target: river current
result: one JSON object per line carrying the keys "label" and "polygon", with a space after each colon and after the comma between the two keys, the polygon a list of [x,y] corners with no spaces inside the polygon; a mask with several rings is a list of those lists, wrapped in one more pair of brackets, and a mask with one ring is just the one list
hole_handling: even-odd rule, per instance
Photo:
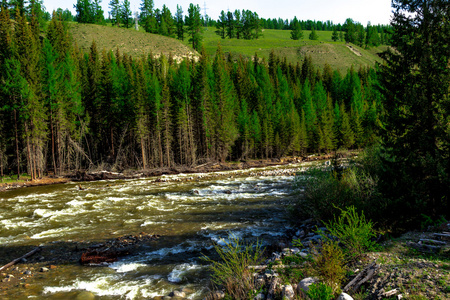
{"label": "river current", "polygon": [[[222,245],[233,237],[269,244],[286,231],[288,224],[286,220],[287,208],[295,197],[292,189],[293,175],[264,176],[277,169],[276,167],[216,173],[214,177],[203,174],[188,174],[163,176],[158,183],[154,178],[90,182],[82,183],[82,190],[76,183],[12,190],[0,194],[0,248],[25,245],[44,245],[57,242],[100,241],[116,237],[143,232],[161,235],[159,241],[151,242],[139,253],[121,258],[108,266],[94,267],[75,265],[59,266],[57,271],[47,273],[34,281],[34,289],[13,291],[14,298],[57,299],[75,298],[77,294],[87,291],[95,295],[97,299],[145,299],[167,295],[174,290],[184,288],[191,290],[187,297],[191,299],[201,299],[207,294],[207,265],[199,258],[204,254],[211,253],[214,244]],[[301,168],[307,165],[292,165],[277,168]]]}

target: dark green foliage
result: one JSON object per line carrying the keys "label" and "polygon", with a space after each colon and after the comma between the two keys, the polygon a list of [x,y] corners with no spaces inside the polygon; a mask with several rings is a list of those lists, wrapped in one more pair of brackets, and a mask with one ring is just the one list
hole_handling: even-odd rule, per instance
{"label": "dark green foliage", "polygon": [[291,35],[291,39],[295,40],[299,40],[303,38],[303,32],[301,28],[301,26],[296,17],[295,17],[291,25],[292,26]]}
{"label": "dark green foliage", "polygon": [[122,19],[121,6],[119,0],[110,0],[109,5],[110,11],[109,11],[111,22],[114,25],[118,27],[120,26],[120,23],[122,23]]}
{"label": "dark green foliage", "polygon": [[337,30],[335,26],[332,33],[332,40],[336,42],[339,40],[339,35]]}
{"label": "dark green foliage", "polygon": [[157,21],[154,12],[154,4],[153,0],[143,0],[140,7],[141,12],[140,15],[140,22],[146,32],[155,33],[157,32]]}
{"label": "dark green foliage", "polygon": [[385,98],[384,104],[387,112],[383,120],[385,124],[382,136],[383,152],[382,190],[393,201],[392,210],[406,223],[418,218],[419,212],[435,217],[441,214],[449,214],[450,176],[450,136],[449,121],[450,111],[449,100],[450,70],[449,66],[450,50],[448,43],[450,36],[450,3],[446,1],[393,1],[394,16],[392,20],[393,32],[390,41],[394,49],[385,53],[386,64],[382,66],[381,74],[383,91]]}
{"label": "dark green foliage", "polygon": [[175,18],[176,28],[176,33],[177,39],[184,41],[184,34],[185,33],[184,28],[183,11],[181,7],[177,5],[177,10]]}
{"label": "dark green foliage", "polygon": [[123,24],[126,28],[127,28],[131,27],[133,22],[132,17],[132,13],[129,0],[124,0],[120,8],[120,13]]}
{"label": "dark green foliage", "polygon": [[91,23],[102,24],[104,21],[103,11],[100,4],[102,0],[77,0],[77,2],[74,6],[75,10],[76,10],[76,14],[75,18],[77,22],[82,23]]}
{"label": "dark green foliage", "polygon": [[313,28],[309,36],[309,39],[312,40],[318,40],[318,35],[315,29],[316,28]]}
{"label": "dark green foliage", "polygon": [[[224,55],[219,47],[214,61],[209,61],[203,48],[198,62],[187,59],[180,63],[163,56],[156,58],[151,54],[147,58],[133,59],[126,54],[98,51],[94,41],[88,53],[83,54],[73,44],[60,14],[56,13],[48,24],[45,39],[37,39],[34,25],[17,12],[13,31],[7,9],[2,8],[0,15],[0,58],[1,102],[0,169],[26,170],[36,178],[47,172],[59,174],[101,165],[108,169],[171,167],[178,165],[192,166],[211,161],[270,158],[293,155],[305,155],[309,152],[330,151],[343,144],[338,138],[340,117],[344,115],[339,108],[341,103],[348,115],[350,129],[357,111],[360,122],[362,141],[376,140],[377,133],[375,128],[380,110],[380,96],[374,87],[377,83],[376,72],[350,72],[345,78],[329,69],[321,75],[314,67],[310,57],[306,57],[302,66],[293,66],[271,52],[268,66],[262,61]],[[169,35],[171,18],[161,21],[170,14],[167,8],[154,12],[152,1],[144,1],[141,16],[141,24],[149,31],[165,30]],[[257,15],[246,10],[233,13],[236,39],[240,28],[239,38],[256,38],[258,32]],[[198,48],[201,29],[200,8],[192,5],[187,20],[188,33],[194,46]],[[252,27],[243,21],[253,19]],[[359,87],[353,95],[353,86]]]}
{"label": "dark green foliage", "polygon": [[191,3],[188,9],[188,19],[186,23],[188,27],[189,42],[191,42],[192,46],[195,50],[199,51],[201,47],[202,35],[202,26],[201,22],[200,9],[199,5],[195,6]]}

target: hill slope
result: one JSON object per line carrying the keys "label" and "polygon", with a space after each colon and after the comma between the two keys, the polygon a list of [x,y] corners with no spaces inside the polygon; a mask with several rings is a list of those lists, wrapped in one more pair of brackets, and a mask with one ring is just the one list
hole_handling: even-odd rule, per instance
{"label": "hill slope", "polygon": [[311,55],[314,63],[317,67],[322,67],[326,62],[334,69],[345,71],[352,65],[357,66],[361,65],[366,66],[368,65],[373,66],[376,61],[381,62],[380,58],[377,54],[381,52],[386,47],[380,47],[367,50],[352,44],[347,46],[344,42],[335,42],[331,39],[332,31],[316,31],[320,39],[313,41],[307,39],[311,31],[303,31],[303,39],[298,41],[290,39],[290,30],[273,30],[267,29],[262,32],[263,36],[256,40],[221,39],[215,32],[215,28],[210,27],[205,29],[203,42],[208,54],[213,55],[219,42],[224,52],[230,52],[234,55],[242,55],[248,57],[254,56],[256,52],[258,57],[268,59],[270,53],[272,49],[278,56],[287,58],[287,61],[295,64],[302,61],[306,55]]}
{"label": "hill slope", "polygon": [[181,60],[184,57],[198,56],[197,52],[179,42],[178,40],[164,36],[152,34],[132,29],[119,28],[115,27],[90,24],[70,23],[69,30],[72,35],[74,40],[78,45],[82,51],[88,51],[94,39],[100,52],[104,49],[108,51],[110,50],[114,51],[118,48],[121,53],[125,53],[133,57],[139,57],[148,55],[151,51],[155,56],[159,56],[162,52],[167,58],[171,52],[175,59]]}
{"label": "hill slope", "polygon": [[[379,47],[368,50],[354,45],[347,45],[343,42],[334,42],[331,38],[331,32],[318,31],[319,39],[315,41],[308,40],[309,31],[304,31],[302,40],[298,41],[290,40],[290,30],[263,30],[263,36],[256,40],[221,39],[215,32],[215,28],[205,28],[203,43],[208,54],[213,57],[219,43],[225,53],[231,53],[236,57],[240,55],[251,58],[256,52],[258,56],[267,60],[272,49],[279,57],[286,57],[288,62],[295,64],[302,61],[306,55],[310,55],[315,65],[321,69],[326,62],[334,69],[345,71],[352,65],[357,66],[373,66],[376,61],[382,62],[378,55],[385,47]],[[92,41],[96,41],[99,51],[104,49],[115,51],[117,47],[121,52],[136,57],[147,55],[151,52],[158,57],[162,53],[167,57],[171,52],[175,59],[180,60],[184,57],[189,57],[199,54],[191,48],[187,36],[183,42],[176,39],[147,33],[142,30],[129,29],[88,24],[70,23],[70,30],[78,46],[84,51],[88,51]]]}

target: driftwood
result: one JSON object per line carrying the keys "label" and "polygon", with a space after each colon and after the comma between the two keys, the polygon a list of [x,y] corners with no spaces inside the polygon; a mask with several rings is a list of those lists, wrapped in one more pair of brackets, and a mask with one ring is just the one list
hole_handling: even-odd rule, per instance
{"label": "driftwood", "polygon": [[[299,268],[303,266],[299,265],[272,265],[271,268],[274,269],[294,268]],[[259,266],[248,266],[247,269],[261,270],[265,269],[269,267],[268,265],[261,265]]]}
{"label": "driftwood", "polygon": [[437,253],[441,250],[441,246],[436,246],[424,244],[415,243],[413,242],[407,242],[407,245],[421,252],[432,253]]}
{"label": "driftwood", "polygon": [[21,260],[31,256],[38,252],[42,250],[42,248],[40,247],[38,247],[33,250],[18,258],[5,265],[0,268],[0,271],[2,271],[7,268],[15,264]]}
{"label": "driftwood", "polygon": [[372,278],[375,274],[376,270],[378,270],[379,266],[377,265],[375,261],[374,262],[370,264],[363,270],[349,283],[344,287],[343,291],[345,292],[350,290],[357,291],[362,284],[363,284]]}
{"label": "driftwood", "polygon": [[435,233],[433,234],[434,236],[442,239],[446,239],[450,240],[450,233],[444,232],[442,233]]}
{"label": "driftwood", "polygon": [[441,245],[445,245],[448,243],[441,241],[434,240],[428,239],[420,239],[419,244],[420,242],[428,244]]}
{"label": "driftwood", "polygon": [[279,277],[273,277],[270,283],[268,292],[267,297],[266,299],[269,300],[275,299],[275,294],[281,281]]}
{"label": "driftwood", "polygon": [[399,290],[398,289],[394,289],[387,292],[384,292],[383,295],[383,297],[387,298],[395,295],[399,293]]}

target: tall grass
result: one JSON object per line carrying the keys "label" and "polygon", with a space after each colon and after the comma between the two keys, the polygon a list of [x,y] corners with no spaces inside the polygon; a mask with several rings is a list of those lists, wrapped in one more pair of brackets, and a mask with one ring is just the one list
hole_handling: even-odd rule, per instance
{"label": "tall grass", "polygon": [[215,260],[207,256],[202,257],[202,259],[210,264],[210,268],[212,272],[211,280],[215,285],[223,287],[228,295],[233,299],[249,299],[249,293],[255,289],[255,284],[252,270],[247,267],[257,265],[261,262],[264,250],[258,242],[255,244],[245,244],[237,237],[233,237],[223,246],[215,245],[215,249],[220,258],[218,261]]}

